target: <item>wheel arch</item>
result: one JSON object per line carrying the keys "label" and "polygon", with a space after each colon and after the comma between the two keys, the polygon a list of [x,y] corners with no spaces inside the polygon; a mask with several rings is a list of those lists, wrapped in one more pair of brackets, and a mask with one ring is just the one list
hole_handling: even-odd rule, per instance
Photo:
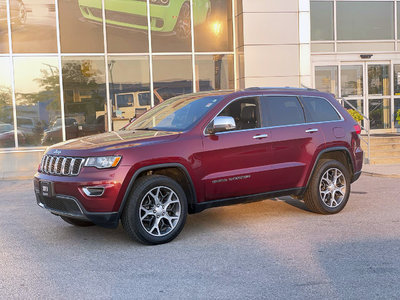
{"label": "wheel arch", "polygon": [[321,151],[318,155],[315,161],[312,169],[308,178],[307,183],[304,190],[306,190],[307,189],[314,174],[316,170],[316,167],[318,163],[321,159],[333,159],[338,161],[342,163],[348,170],[350,174],[350,178],[352,178],[354,174],[354,164],[350,151],[345,147],[331,147],[333,148],[328,148]]}
{"label": "wheel arch", "polygon": [[127,189],[125,193],[119,209],[119,217],[121,216],[124,208],[127,202],[128,197],[132,190],[136,180],[144,176],[148,176],[153,174],[162,175],[169,177],[176,181],[183,189],[187,198],[188,210],[189,213],[193,213],[196,202],[197,204],[197,199],[195,190],[193,182],[186,168],[182,164],[176,163],[167,163],[165,164],[159,164],[146,166],[141,168],[136,171],[131,178]]}

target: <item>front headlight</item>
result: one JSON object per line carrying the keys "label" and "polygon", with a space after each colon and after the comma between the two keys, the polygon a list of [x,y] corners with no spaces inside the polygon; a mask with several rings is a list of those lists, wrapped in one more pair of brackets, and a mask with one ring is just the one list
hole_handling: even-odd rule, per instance
{"label": "front headlight", "polygon": [[90,157],[86,159],[85,166],[90,167],[95,167],[101,169],[108,168],[112,168],[116,167],[119,163],[121,159],[121,156],[106,156],[104,157]]}

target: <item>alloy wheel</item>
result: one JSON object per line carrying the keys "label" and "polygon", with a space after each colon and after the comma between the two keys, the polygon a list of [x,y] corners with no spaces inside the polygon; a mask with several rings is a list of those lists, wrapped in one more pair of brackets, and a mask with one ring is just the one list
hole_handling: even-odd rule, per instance
{"label": "alloy wheel", "polygon": [[167,235],[175,228],[179,221],[181,214],[181,205],[177,194],[171,189],[165,186],[158,186],[151,189],[142,199],[140,204],[139,213],[140,222],[144,229],[151,235],[159,237]]}
{"label": "alloy wheel", "polygon": [[325,205],[330,208],[336,208],[341,204],[345,197],[346,193],[346,180],[344,174],[337,168],[330,168],[325,172],[321,178],[319,186],[320,197]]}

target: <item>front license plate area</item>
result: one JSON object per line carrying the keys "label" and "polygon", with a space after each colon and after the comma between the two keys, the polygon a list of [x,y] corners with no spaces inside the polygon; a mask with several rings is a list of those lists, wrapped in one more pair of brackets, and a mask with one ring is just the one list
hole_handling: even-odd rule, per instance
{"label": "front license plate area", "polygon": [[40,189],[40,193],[42,196],[49,197],[53,197],[54,193],[53,187],[53,183],[49,181],[40,181],[39,183]]}

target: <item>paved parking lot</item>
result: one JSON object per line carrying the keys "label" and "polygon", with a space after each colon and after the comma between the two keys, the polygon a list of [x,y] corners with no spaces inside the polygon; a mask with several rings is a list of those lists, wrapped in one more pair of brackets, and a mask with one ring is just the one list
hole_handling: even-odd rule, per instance
{"label": "paved parking lot", "polygon": [[169,299],[227,299],[294,298],[329,299],[399,298],[400,258],[400,180],[396,178],[382,178],[363,176],[353,186],[351,197],[347,207],[339,215],[323,216],[308,212],[302,203],[290,198],[272,199],[256,203],[211,209],[199,214],[189,216],[185,228],[179,237],[171,243],[158,246],[143,246],[129,240],[120,226],[116,231],[97,227],[77,228],[69,225],[36,205],[31,181],[0,181],[0,298],[108,299],[113,298],[148,299],[164,298]]}

